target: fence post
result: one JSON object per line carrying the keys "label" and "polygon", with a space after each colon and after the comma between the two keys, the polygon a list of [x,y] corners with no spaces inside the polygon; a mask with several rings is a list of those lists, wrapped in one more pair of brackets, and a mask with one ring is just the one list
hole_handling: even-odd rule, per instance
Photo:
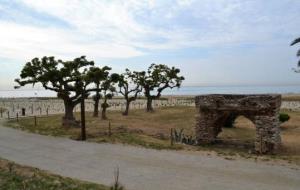
{"label": "fence post", "polygon": [[111,124],[109,120],[108,130],[108,134],[110,138],[112,134],[111,131]]}
{"label": "fence post", "polygon": [[3,111],[1,107],[0,109],[1,119],[3,116]]}
{"label": "fence post", "polygon": [[171,128],[170,133],[170,145],[173,146],[174,145],[173,132],[173,128]]}
{"label": "fence post", "polygon": [[48,117],[48,111],[49,111],[47,106],[46,113]]}
{"label": "fence post", "polygon": [[9,110],[7,113],[8,117],[8,119],[10,119]]}
{"label": "fence post", "polygon": [[19,115],[20,114],[16,113],[17,123],[19,120]]}
{"label": "fence post", "polygon": [[34,123],[36,127],[37,125],[37,118],[38,117],[34,116]]}

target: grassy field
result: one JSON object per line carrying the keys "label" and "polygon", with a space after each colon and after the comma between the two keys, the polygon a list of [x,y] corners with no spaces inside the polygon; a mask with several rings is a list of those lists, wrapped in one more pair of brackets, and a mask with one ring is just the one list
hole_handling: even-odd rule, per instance
{"label": "grassy field", "polygon": [[[221,143],[213,145],[201,146],[197,147],[180,144],[170,145],[170,128],[180,129],[184,129],[184,134],[189,135],[194,135],[195,117],[196,111],[194,107],[171,107],[158,109],[153,113],[147,113],[143,110],[132,110],[129,116],[122,116],[119,111],[110,111],[107,113],[109,120],[104,121],[99,118],[94,118],[91,113],[87,113],[87,140],[100,143],[104,142],[113,143],[121,143],[142,146],[147,148],[164,149],[176,149],[214,151],[222,155],[241,155],[245,157],[250,157],[254,155],[250,153],[251,146],[238,146],[226,143]],[[37,119],[37,126],[34,126],[34,122],[33,118],[23,118],[18,121],[12,120],[6,124],[10,127],[17,128],[40,134],[58,136],[62,136],[74,139],[79,139],[80,132],[80,128],[65,128],[61,126],[61,114],[47,117]],[[274,156],[270,156],[267,158],[278,158],[283,159],[300,164],[300,113],[287,111],[291,118],[289,121],[281,125],[282,147],[278,155]],[[234,128],[223,128],[223,131],[219,134],[219,138],[224,139],[224,142],[235,139],[239,140],[236,144],[247,144],[253,145],[255,134],[255,127],[253,123],[242,116],[236,119]],[[111,125],[111,136],[109,132],[109,121]],[[79,114],[75,116],[79,119]]]}
{"label": "grassy field", "polygon": [[14,163],[0,158],[0,190],[50,190],[48,189],[58,190],[108,190],[109,188],[102,185],[84,182],[51,174],[44,171],[39,170],[35,168],[23,166]]}

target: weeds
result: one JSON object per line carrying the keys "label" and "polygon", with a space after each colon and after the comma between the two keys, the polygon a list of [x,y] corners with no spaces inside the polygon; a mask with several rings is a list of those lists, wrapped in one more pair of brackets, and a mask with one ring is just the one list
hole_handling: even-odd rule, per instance
{"label": "weeds", "polygon": [[114,183],[110,188],[110,190],[125,190],[125,188],[120,184],[119,179],[119,169],[117,166],[117,168],[114,172]]}
{"label": "weeds", "polygon": [[0,190],[46,190],[50,189],[65,190],[92,190],[90,189],[97,190],[108,190],[109,188],[105,186],[91,183],[83,182],[81,181],[63,177],[56,175],[50,174],[46,172],[33,168],[19,165],[9,161],[0,158]]}

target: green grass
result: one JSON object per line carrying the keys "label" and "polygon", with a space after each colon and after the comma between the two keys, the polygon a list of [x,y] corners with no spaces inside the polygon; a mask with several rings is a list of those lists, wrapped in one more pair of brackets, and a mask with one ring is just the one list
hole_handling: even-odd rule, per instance
{"label": "green grass", "polygon": [[22,166],[6,160],[0,158],[0,190],[108,190],[109,188],[105,186],[81,181],[63,177],[56,175],[51,174],[34,168]]}
{"label": "green grass", "polygon": [[38,134],[56,136],[70,136],[70,133],[68,133],[68,129],[60,126],[58,128],[58,126],[61,121],[61,116],[59,115],[55,115],[57,116],[41,117],[37,117],[37,126],[35,126],[34,119],[35,118],[31,117],[19,119],[19,122],[16,122],[16,120],[9,120],[7,123],[8,126],[14,128],[23,130]]}
{"label": "green grass", "polygon": [[178,150],[183,148],[183,146],[178,144],[171,146],[169,142],[162,140],[153,138],[149,136],[145,135],[139,135],[127,133],[117,133],[119,134],[114,134],[109,137],[100,137],[93,139],[92,139],[89,141],[99,142],[120,143],[134,145],[142,146],[142,147],[155,149],[159,150],[166,149]]}

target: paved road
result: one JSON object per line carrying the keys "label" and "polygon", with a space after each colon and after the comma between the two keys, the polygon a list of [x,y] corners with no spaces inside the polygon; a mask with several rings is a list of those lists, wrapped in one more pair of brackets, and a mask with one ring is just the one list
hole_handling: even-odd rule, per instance
{"label": "paved road", "polygon": [[269,165],[265,163],[256,163],[252,161],[242,160],[227,160],[213,156],[204,156],[193,153],[189,153],[166,151],[159,151],[121,145],[101,144],[89,143],[74,141],[68,139],[51,137],[32,134],[0,126],[0,157],[14,161],[18,163],[35,167],[57,174],[65,176],[108,185],[113,181],[113,170],[118,166],[120,170],[120,181],[125,185],[127,189],[138,190],[189,190],[193,189],[200,190],[216,190],[220,189],[241,190],[252,190],[256,189],[265,190],[299,189],[300,185],[300,170],[291,169],[283,166]]}

